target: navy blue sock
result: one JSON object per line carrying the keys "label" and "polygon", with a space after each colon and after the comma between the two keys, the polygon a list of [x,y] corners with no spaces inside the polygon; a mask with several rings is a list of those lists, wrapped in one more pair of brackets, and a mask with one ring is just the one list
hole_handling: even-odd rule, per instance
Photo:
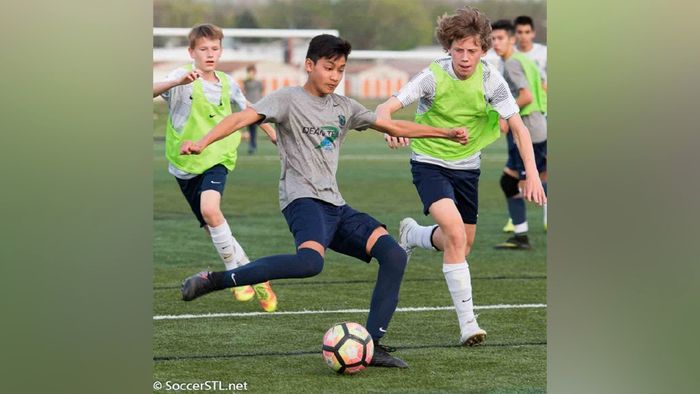
{"label": "navy blue sock", "polygon": [[543,182],[542,185],[546,196],[547,192],[547,182]]}
{"label": "navy blue sock", "polygon": [[324,260],[322,256],[315,250],[308,248],[302,248],[297,250],[297,254],[277,255],[264,257],[232,270],[226,271],[212,272],[210,276],[217,290],[239,286],[256,284],[275,279],[292,278],[303,278],[317,275],[322,271]]}
{"label": "navy blue sock", "polygon": [[384,335],[398,303],[400,287],[407,262],[407,254],[389,234],[380,237],[373,247],[370,254],[377,259],[379,263],[379,267],[377,279],[371,301],[369,314],[366,326],[373,339],[378,340]]}
{"label": "navy blue sock", "polygon": [[514,198],[510,197],[512,198],[507,198],[508,211],[514,225],[520,224],[526,222],[526,209],[525,202],[523,198]]}

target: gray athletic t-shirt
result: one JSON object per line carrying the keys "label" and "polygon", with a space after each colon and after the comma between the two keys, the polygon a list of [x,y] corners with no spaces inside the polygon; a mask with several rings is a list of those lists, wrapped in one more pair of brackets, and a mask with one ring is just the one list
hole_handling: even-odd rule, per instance
{"label": "gray athletic t-shirt", "polygon": [[337,206],[345,205],[337,184],[336,177],[340,147],[348,131],[353,129],[364,130],[376,122],[376,114],[352,99],[335,94],[331,94],[321,97],[310,95],[301,87],[287,87],[276,91],[265,97],[252,106],[259,114],[265,116],[264,123],[275,123],[277,127],[277,145],[281,163],[281,173],[279,185],[280,206],[282,210],[295,199],[308,197],[318,199]]}
{"label": "gray athletic t-shirt", "polygon": [[[504,77],[509,86],[512,96],[517,98],[519,94],[519,89],[527,89],[533,92],[526,78],[523,67],[520,62],[512,57],[511,57],[504,62]],[[522,116],[523,122],[530,132],[533,143],[538,143],[546,141],[547,137],[547,124],[546,119],[543,113],[536,111],[528,115]]]}

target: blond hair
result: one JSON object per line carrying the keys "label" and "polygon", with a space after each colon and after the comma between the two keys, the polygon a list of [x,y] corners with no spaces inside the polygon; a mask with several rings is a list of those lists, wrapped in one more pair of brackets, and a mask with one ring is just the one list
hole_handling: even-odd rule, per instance
{"label": "blond hair", "polygon": [[207,38],[213,40],[217,40],[221,41],[223,37],[223,33],[221,29],[217,26],[212,24],[200,24],[193,27],[190,31],[188,35],[189,43],[189,48],[191,49],[195,48],[196,40],[202,38]]}

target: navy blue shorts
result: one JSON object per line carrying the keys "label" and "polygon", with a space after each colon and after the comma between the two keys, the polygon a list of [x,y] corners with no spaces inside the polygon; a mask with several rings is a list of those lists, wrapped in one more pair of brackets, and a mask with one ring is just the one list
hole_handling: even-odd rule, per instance
{"label": "navy blue shorts", "polygon": [[448,197],[453,200],[465,224],[476,224],[478,209],[478,185],[480,173],[480,169],[468,170],[454,170],[436,165],[418,162],[411,160],[411,169],[413,176],[413,181],[424,207],[423,213],[428,216],[430,206],[437,201]]}
{"label": "navy blue shorts", "polygon": [[338,206],[319,200],[311,198],[302,198],[294,200],[282,212],[294,237],[297,248],[305,241],[315,241],[328,248],[342,254],[357,258],[369,263],[372,258],[366,251],[367,240],[376,228],[387,226],[365,213],[359,212],[348,205]]}
{"label": "navy blue shorts", "polygon": [[[519,151],[511,133],[507,133],[508,157],[506,167],[519,173],[521,181],[525,179],[525,169]],[[547,171],[547,141],[544,142],[533,144],[533,148],[536,166],[539,173]]]}
{"label": "navy blue shorts", "polygon": [[200,223],[200,227],[204,227],[206,223],[203,218],[201,211],[201,192],[208,190],[213,190],[218,191],[223,197],[223,192],[225,187],[228,170],[225,166],[218,164],[200,174],[193,178],[185,180],[176,178],[182,192],[190,206],[192,211]]}

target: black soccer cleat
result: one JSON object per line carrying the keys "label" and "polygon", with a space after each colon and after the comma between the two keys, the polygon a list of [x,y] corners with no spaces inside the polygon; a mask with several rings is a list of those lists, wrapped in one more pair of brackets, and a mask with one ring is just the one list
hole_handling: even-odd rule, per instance
{"label": "black soccer cleat", "polygon": [[216,290],[210,277],[209,276],[210,273],[205,270],[186,279],[182,284],[181,291],[183,301],[190,301],[204,295]]}
{"label": "black soccer cleat", "polygon": [[527,235],[514,235],[506,240],[505,242],[498,244],[493,248],[497,249],[525,250],[532,249]]}
{"label": "black soccer cleat", "polygon": [[405,368],[409,368],[408,364],[404,361],[389,354],[390,352],[394,352],[396,349],[391,347],[385,346],[378,343],[378,341],[374,341],[374,351],[372,359],[369,365],[374,367]]}

